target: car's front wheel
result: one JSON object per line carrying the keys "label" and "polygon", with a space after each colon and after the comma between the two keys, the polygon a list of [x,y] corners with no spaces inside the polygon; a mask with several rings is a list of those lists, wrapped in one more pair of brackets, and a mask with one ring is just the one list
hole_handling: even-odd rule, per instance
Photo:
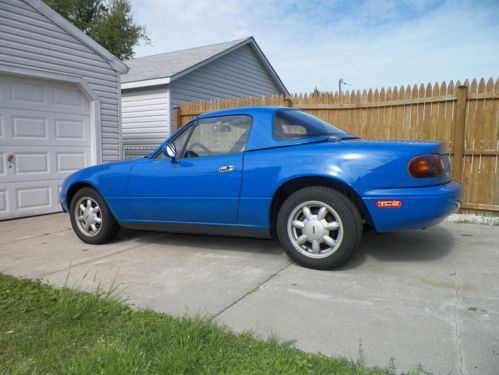
{"label": "car's front wheel", "polygon": [[342,265],[359,247],[362,235],[362,219],[355,205],[344,195],[330,188],[319,186],[315,186],[299,190],[287,198],[278,212],[276,228],[279,241],[290,257],[298,263],[306,267],[318,269],[331,269]]}
{"label": "car's front wheel", "polygon": [[91,244],[100,244],[108,242],[114,239],[120,230],[119,226],[105,202],[98,192],[91,188],[82,188],[76,192],[71,201],[70,210],[70,218],[73,230],[82,241]]}

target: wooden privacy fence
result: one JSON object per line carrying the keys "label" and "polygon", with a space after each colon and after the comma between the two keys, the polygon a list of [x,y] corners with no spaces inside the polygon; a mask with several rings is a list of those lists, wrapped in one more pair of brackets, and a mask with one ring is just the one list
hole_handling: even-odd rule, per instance
{"label": "wooden privacy fence", "polygon": [[409,140],[436,140],[444,142],[450,155],[453,169],[453,178],[461,181],[464,186],[462,212],[493,216],[499,216],[499,80],[474,79],[471,83],[467,80],[462,84],[458,82],[440,83],[393,88],[335,93],[296,94],[289,96],[278,96],[223,99],[191,103],[183,103],[174,108],[174,123],[176,128],[187,123],[191,118],[205,112],[234,107],[273,105],[291,107],[304,110],[364,139]]}

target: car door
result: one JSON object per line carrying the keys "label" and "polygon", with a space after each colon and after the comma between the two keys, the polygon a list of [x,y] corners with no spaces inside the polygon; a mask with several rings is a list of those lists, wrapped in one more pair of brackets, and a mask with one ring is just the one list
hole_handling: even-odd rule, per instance
{"label": "car door", "polygon": [[243,169],[243,154],[251,127],[251,117],[238,115],[200,119],[172,141],[178,154],[174,159],[167,157],[161,152],[153,157],[138,161],[132,169],[129,180],[129,196],[131,207],[139,220],[184,223],[229,224],[236,223]]}

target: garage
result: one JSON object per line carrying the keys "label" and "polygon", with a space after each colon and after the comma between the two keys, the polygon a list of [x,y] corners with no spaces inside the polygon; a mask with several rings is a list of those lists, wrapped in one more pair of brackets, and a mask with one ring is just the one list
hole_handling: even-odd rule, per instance
{"label": "garage", "polygon": [[53,212],[59,209],[58,196],[59,188],[64,178],[74,171],[90,165],[91,161],[90,122],[90,110],[89,101],[75,85],[51,82],[47,80],[29,79],[0,75],[0,108],[2,116],[0,127],[0,155],[2,162],[0,166],[0,219]]}
{"label": "garage", "polygon": [[63,180],[74,171],[95,164],[121,159],[120,100],[120,76],[129,69],[109,52],[39,0],[0,0],[0,32],[2,39],[0,46],[0,220],[57,212],[60,208],[58,194]]}

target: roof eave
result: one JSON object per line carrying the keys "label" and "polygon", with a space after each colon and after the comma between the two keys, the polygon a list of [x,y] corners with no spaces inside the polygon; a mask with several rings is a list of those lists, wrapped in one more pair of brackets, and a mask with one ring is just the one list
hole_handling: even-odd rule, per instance
{"label": "roof eave", "polygon": [[269,73],[272,77],[275,83],[279,88],[285,95],[290,95],[289,91],[287,89],[275,70],[268,60],[263,52],[258,45],[253,37],[250,37],[251,44],[260,60],[264,65]]}
{"label": "roof eave", "polygon": [[57,25],[89,47],[106,60],[113,69],[118,72],[123,74],[128,72],[128,67],[119,59],[110,52],[80,30],[70,22],[47,5],[40,0],[23,0],[27,3],[48,18]]}
{"label": "roof eave", "polygon": [[163,77],[165,78],[160,78],[143,80],[133,81],[129,82],[121,83],[121,90],[140,88],[157,86],[166,85],[170,83],[170,78],[168,77]]}

